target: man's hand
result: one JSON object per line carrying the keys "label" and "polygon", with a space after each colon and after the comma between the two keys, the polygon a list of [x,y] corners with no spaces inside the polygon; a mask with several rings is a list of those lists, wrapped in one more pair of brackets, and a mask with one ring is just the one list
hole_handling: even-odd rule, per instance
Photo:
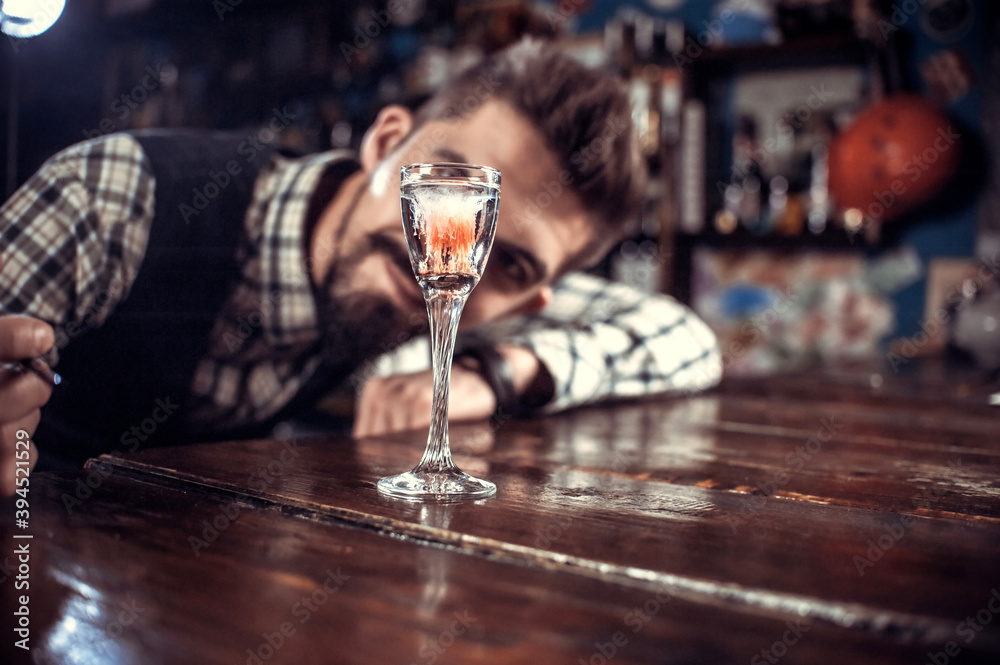
{"label": "man's hand", "polygon": [[[52,389],[40,378],[31,372],[23,373],[0,370],[0,497],[12,496],[16,487],[15,482],[17,431],[22,429],[33,435],[40,419],[40,408],[48,401]],[[43,321],[21,316],[0,316],[0,362],[10,362],[38,356],[47,352],[55,342],[52,328]],[[30,463],[33,468],[37,456],[32,444],[30,452]]]}
{"label": "man's hand", "polygon": [[[420,372],[382,377],[373,377],[366,382],[359,397],[352,434],[357,437],[370,436],[389,432],[428,427],[430,423],[433,397],[433,377],[431,369]],[[453,364],[449,398],[449,420],[475,420],[489,417],[497,406],[492,390],[478,373]]]}
{"label": "man's hand", "polygon": [[[368,379],[358,399],[353,430],[355,437],[371,436],[388,432],[427,427],[430,423],[433,394],[433,378],[431,369],[421,372]],[[449,398],[449,420],[475,420],[489,418],[497,408],[496,399],[490,387],[478,373],[457,363],[453,364]],[[551,394],[551,377],[531,351],[511,346],[503,346],[498,349],[511,364],[516,392],[529,403],[542,402]]]}

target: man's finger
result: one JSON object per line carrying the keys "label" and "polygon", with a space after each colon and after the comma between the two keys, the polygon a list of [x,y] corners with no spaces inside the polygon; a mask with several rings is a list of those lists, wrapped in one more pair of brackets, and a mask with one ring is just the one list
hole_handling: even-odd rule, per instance
{"label": "man's finger", "polygon": [[20,420],[37,410],[47,402],[51,395],[52,388],[38,377],[30,373],[19,373],[7,370],[0,370],[0,416],[0,423],[8,423]]}
{"label": "man's finger", "polygon": [[[40,420],[40,412],[37,410],[15,422],[6,423],[0,427],[0,497],[6,497],[11,496],[16,488],[17,451],[18,451],[16,431],[23,429],[30,433],[34,432]],[[37,460],[37,452],[32,441],[29,451],[29,469],[33,468]]]}
{"label": "man's finger", "polygon": [[0,361],[14,361],[38,356],[47,352],[54,345],[54,332],[48,324],[40,320],[20,315],[0,316]]}

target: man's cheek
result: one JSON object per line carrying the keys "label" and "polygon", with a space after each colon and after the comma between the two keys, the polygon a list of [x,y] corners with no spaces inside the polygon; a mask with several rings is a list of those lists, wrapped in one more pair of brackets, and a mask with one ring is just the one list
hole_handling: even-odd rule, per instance
{"label": "man's cheek", "polygon": [[479,325],[505,316],[510,310],[510,300],[493,291],[488,282],[484,285],[485,278],[480,282],[472,293],[464,310],[460,322],[460,329],[469,330]]}
{"label": "man's cheek", "polygon": [[468,301],[463,311],[459,326],[461,330],[470,330],[481,324],[485,321],[486,309],[483,305],[482,299],[477,299],[477,295],[482,284],[480,283],[473,292]]}

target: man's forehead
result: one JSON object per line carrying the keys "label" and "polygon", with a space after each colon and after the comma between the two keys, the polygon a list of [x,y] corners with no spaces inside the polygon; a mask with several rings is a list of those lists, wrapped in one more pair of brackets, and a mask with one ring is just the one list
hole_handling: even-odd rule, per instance
{"label": "man's forehead", "polygon": [[509,104],[501,100],[492,99],[484,102],[468,113],[455,117],[429,120],[415,134],[412,149],[428,157],[442,150],[449,150],[475,162],[490,160],[493,167],[516,166],[521,171],[533,171],[538,168],[555,167],[557,159],[546,146],[541,134],[526,117]]}

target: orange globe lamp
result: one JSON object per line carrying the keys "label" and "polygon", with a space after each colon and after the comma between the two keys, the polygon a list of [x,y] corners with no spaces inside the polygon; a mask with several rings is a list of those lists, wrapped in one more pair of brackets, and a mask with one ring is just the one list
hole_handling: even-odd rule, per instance
{"label": "orange globe lamp", "polygon": [[841,133],[834,138],[829,148],[829,189],[836,203],[841,210],[856,209],[867,219],[881,222],[899,219],[939,195],[956,173],[961,157],[961,136],[948,116],[928,100],[913,94],[897,94],[880,101],[864,111]]}

